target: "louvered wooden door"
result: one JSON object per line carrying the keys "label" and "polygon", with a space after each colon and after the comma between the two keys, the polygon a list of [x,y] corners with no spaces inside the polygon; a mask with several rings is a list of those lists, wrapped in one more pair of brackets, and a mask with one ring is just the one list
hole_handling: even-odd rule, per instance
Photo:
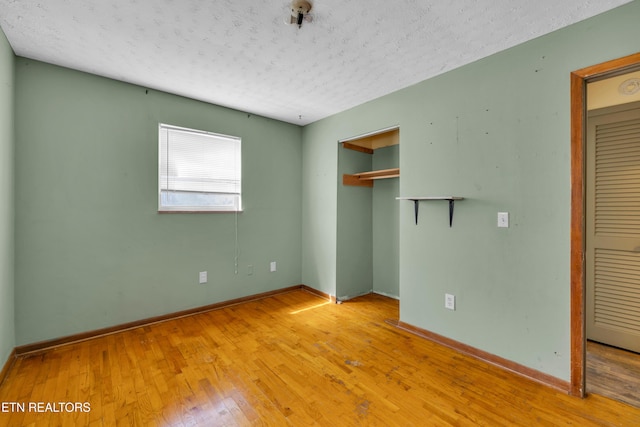
{"label": "louvered wooden door", "polygon": [[587,338],[640,353],[640,105],[633,109],[618,107],[613,111],[601,111],[589,116],[587,128],[586,173],[587,177],[586,238]]}

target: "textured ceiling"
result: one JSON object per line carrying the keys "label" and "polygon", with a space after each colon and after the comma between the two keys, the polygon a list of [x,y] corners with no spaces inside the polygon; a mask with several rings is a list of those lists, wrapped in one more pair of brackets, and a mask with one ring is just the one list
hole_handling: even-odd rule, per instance
{"label": "textured ceiling", "polygon": [[301,125],[318,120],[626,3],[630,0],[352,0],[313,0],[313,22],[303,24],[302,28],[284,23],[291,2],[279,0],[0,0],[0,25],[17,55],[96,74]]}

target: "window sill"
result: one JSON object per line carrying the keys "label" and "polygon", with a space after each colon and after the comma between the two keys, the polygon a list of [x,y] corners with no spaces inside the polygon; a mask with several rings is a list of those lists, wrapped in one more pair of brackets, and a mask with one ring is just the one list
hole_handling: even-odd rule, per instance
{"label": "window sill", "polygon": [[157,212],[160,214],[223,214],[242,213],[244,210],[212,210],[204,211],[182,210],[158,210]]}

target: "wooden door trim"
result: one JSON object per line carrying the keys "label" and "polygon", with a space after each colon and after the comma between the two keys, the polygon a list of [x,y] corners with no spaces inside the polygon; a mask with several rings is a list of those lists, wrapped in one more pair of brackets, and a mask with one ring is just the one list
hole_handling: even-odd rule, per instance
{"label": "wooden door trim", "polygon": [[571,255],[570,259],[571,269],[571,395],[583,397],[585,393],[585,290],[585,267],[584,263],[585,233],[584,215],[585,203],[584,168],[586,111],[586,85],[588,81],[624,72],[628,69],[640,66],[640,52],[628,56],[581,69],[571,73]]}

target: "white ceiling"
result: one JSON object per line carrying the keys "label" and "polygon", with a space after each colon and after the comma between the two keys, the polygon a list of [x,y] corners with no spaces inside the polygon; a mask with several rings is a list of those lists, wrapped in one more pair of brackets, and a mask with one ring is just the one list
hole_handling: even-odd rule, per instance
{"label": "white ceiling", "polygon": [[301,27],[283,24],[290,10],[290,1],[283,0],[0,0],[0,25],[17,55],[96,74],[296,124],[304,125],[355,106],[626,3],[630,0],[340,0],[312,0],[314,21]]}

